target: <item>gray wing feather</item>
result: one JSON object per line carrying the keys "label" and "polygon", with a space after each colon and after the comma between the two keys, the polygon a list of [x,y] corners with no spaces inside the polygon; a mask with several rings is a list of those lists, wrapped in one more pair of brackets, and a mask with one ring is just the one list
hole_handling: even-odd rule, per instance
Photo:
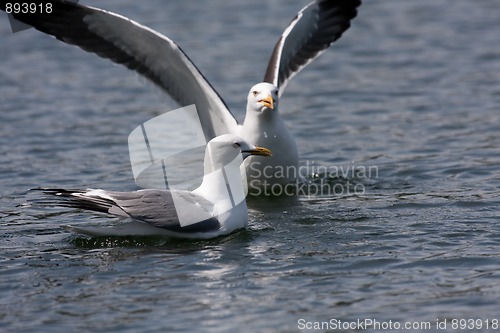
{"label": "gray wing feather", "polygon": [[[23,14],[14,14],[15,19],[30,25],[43,32],[53,36],[66,43],[76,45],[86,51],[94,53],[137,72],[151,81],[165,91],[182,106],[195,104],[202,123],[207,141],[218,135],[234,132],[238,124],[220,96],[177,44],[167,37],[123,16],[97,8],[89,7],[61,0],[51,1],[53,8],[51,13],[42,12]],[[5,11],[5,4],[1,4],[0,9]]]}
{"label": "gray wing feather", "polygon": [[202,231],[217,230],[220,226],[217,218],[211,215],[213,208],[213,204],[207,200],[190,192],[182,191],[156,190],[142,190],[134,192],[108,192],[109,196],[113,199],[117,207],[127,213],[131,218],[145,222],[156,227],[179,232],[197,232]]}
{"label": "gray wing feather", "polygon": [[[56,196],[57,200],[41,199],[36,202],[46,205],[57,205],[65,207],[84,209],[127,217],[149,224],[155,227],[178,232],[191,232],[214,231],[220,229],[220,224],[217,218],[211,215],[213,204],[207,200],[190,192],[162,190],[143,190],[132,192],[120,192],[96,190],[80,190],[48,189],[36,189],[51,196]],[[178,212],[182,213],[182,221],[179,217]]]}

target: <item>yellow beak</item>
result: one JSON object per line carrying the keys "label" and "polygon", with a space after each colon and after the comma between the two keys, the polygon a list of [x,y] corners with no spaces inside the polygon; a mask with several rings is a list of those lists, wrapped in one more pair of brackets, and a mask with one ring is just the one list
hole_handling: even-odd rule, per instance
{"label": "yellow beak", "polygon": [[271,95],[268,95],[267,97],[258,101],[258,102],[262,102],[266,107],[272,110],[273,108],[274,110],[273,99]]}
{"label": "yellow beak", "polygon": [[269,149],[261,147],[255,147],[254,149],[246,151],[252,155],[263,156],[272,156],[272,152]]}

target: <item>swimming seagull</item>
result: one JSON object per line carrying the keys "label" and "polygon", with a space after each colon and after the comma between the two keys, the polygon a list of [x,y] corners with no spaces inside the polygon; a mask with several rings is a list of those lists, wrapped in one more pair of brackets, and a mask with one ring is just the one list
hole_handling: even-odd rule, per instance
{"label": "swimming seagull", "polygon": [[205,152],[203,179],[200,186],[192,191],[147,189],[130,192],[105,191],[100,189],[72,190],[43,188],[39,189],[51,197],[33,200],[41,204],[83,209],[106,213],[117,216],[129,218],[129,221],[110,227],[87,227],[65,226],[68,230],[93,236],[141,236],[162,235],[181,238],[206,239],[229,234],[238,229],[245,228],[248,223],[248,216],[244,188],[244,182],[241,177],[240,168],[242,161],[249,156],[272,156],[270,150],[252,145],[240,137],[230,134],[226,134],[212,139],[207,145]]}
{"label": "swimming seagull", "polygon": [[242,125],[238,123],[220,96],[179,46],[168,37],[123,16],[101,9],[61,0],[53,0],[51,12],[21,13],[13,14],[14,18],[23,22],[66,43],[76,45],[84,50],[123,65],[145,77],[161,88],[183,107],[195,103],[207,142],[218,135],[229,133],[241,136],[250,142],[270,149],[276,153],[265,161],[255,160],[246,163],[249,183],[252,189],[261,189],[267,186],[287,184],[296,180],[298,164],[298,153],[295,141],[278,112],[279,100],[289,80],[320,55],[350,27],[350,22],[357,14],[357,9],[362,0],[316,0],[302,8],[286,28],[273,49],[264,77],[264,82],[256,84],[250,89],[247,99],[246,117]]}

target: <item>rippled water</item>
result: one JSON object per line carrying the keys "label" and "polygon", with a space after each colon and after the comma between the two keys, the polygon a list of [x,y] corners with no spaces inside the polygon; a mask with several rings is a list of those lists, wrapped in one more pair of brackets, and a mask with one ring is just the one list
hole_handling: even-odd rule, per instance
{"label": "rippled water", "polygon": [[[147,332],[298,332],[307,324],[335,319],[346,321],[370,319],[386,322],[433,324],[424,332],[437,331],[437,321],[446,323],[451,332],[453,319],[483,319],[471,331],[486,331],[486,320],[500,319],[500,250],[500,85],[499,2],[495,0],[433,0],[407,1],[365,1],[352,27],[338,43],[290,84],[281,105],[286,120],[297,139],[302,165],[307,166],[313,183],[323,180],[327,186],[348,189],[347,183],[357,184],[360,191],[269,200],[249,199],[250,228],[225,238],[199,242],[149,238],[83,238],[64,231],[60,225],[117,223],[117,219],[85,212],[25,207],[28,189],[40,186],[79,188],[94,187],[122,190],[134,190],[127,149],[127,135],[139,124],[176,106],[150,86],[125,69],[30,30],[12,35],[5,14],[0,21],[1,56],[0,75],[0,225],[0,331],[19,332]],[[261,78],[273,43],[300,6],[285,0],[270,3],[214,0],[209,2],[106,1],[105,8],[119,12],[168,35],[177,40],[242,120],[247,89]],[[372,325],[358,329],[376,332]],[[361,175],[350,170],[372,170]],[[103,2],[83,1],[101,7]]]}

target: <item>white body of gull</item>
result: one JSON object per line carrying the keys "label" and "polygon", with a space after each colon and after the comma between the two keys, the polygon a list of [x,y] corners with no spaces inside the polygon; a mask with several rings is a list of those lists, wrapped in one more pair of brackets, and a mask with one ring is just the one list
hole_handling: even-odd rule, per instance
{"label": "white body of gull", "polygon": [[[295,141],[278,112],[278,100],[289,80],[320,55],[349,28],[350,22],[357,14],[357,9],[362,0],[316,0],[301,9],[286,28],[276,44],[270,58],[263,82],[255,85],[250,89],[245,119],[242,125],[237,122],[222,99],[178,45],[168,37],[123,16],[104,10],[62,0],[53,0],[51,13],[13,14],[15,18],[66,43],[76,45],[89,52],[123,65],[145,77],[161,88],[183,107],[195,103],[207,141],[219,135],[229,133],[239,135],[255,144],[267,147],[277,153],[265,161],[255,161],[251,168],[247,163],[248,180],[251,189],[294,182],[297,176],[298,154]],[[268,177],[284,170],[292,170],[275,177]]]}
{"label": "white body of gull", "polygon": [[39,189],[50,196],[36,201],[45,205],[53,205],[97,211],[128,218],[131,220],[114,226],[100,227],[86,227],[66,226],[68,230],[93,236],[153,236],[161,235],[181,238],[206,239],[229,234],[238,229],[245,228],[248,223],[248,217],[243,180],[240,173],[241,162],[252,155],[271,156],[271,151],[265,148],[255,147],[242,138],[229,134],[213,138],[208,144],[205,153],[203,181],[200,186],[192,191],[147,189],[130,192],[119,192],[96,189],[78,190],[50,189]]}

